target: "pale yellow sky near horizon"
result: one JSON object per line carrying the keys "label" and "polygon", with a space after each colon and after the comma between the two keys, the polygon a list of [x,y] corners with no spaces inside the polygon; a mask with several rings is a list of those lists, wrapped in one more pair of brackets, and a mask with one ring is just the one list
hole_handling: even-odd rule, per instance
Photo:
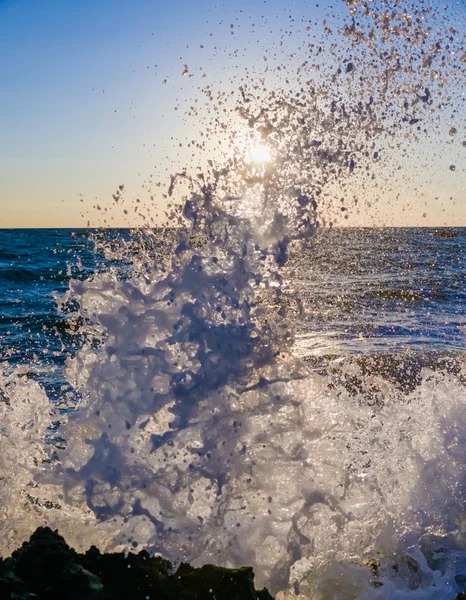
{"label": "pale yellow sky near horizon", "polygon": [[[237,7],[220,8],[213,1],[205,0],[192,15],[185,0],[176,0],[169,6],[159,1],[117,5],[103,0],[98,6],[85,0],[79,9],[67,1],[59,6],[51,0],[44,0],[40,8],[29,0],[22,3],[11,0],[0,13],[0,50],[15,60],[0,67],[4,90],[0,94],[0,128],[4,145],[0,153],[0,228],[29,227],[141,226],[162,223],[170,175],[189,161],[186,142],[196,136],[196,122],[187,123],[182,114],[184,105],[200,84],[204,65],[214,84],[227,67],[234,71],[241,63],[239,58],[218,56],[217,46],[230,31],[229,22],[237,23],[240,5],[254,16],[264,3],[241,1]],[[354,226],[466,226],[465,161],[466,148],[460,144],[465,136],[464,119],[455,138],[433,136],[409,143],[410,156],[401,171],[379,173],[374,184],[368,182],[364,192],[354,182],[354,193],[360,200],[343,215],[338,211],[339,188],[330,188],[319,207],[319,218],[325,223]],[[121,183],[125,186],[124,200],[115,205],[112,196]],[[257,47],[247,47],[248,61],[254,61]],[[189,75],[182,78],[182,67],[189,56]],[[185,11],[183,20],[172,18],[182,5]],[[300,0],[293,8],[298,13],[307,2]],[[239,34],[235,43],[239,47],[248,40]],[[197,161],[201,166],[209,159],[207,154]],[[271,1],[275,11],[281,3]],[[383,186],[375,186],[386,177]],[[134,213],[136,198],[140,201]],[[161,187],[152,186],[159,180]],[[138,219],[137,214],[149,215]]]}

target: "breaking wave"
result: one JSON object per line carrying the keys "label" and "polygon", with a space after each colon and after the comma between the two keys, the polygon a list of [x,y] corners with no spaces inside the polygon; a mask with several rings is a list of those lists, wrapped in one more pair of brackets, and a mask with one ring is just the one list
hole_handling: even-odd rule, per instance
{"label": "breaking wave", "polygon": [[[322,207],[338,181],[346,190],[352,181],[362,181],[379,161],[385,142],[417,123],[417,110],[430,119],[431,96],[441,92],[432,64],[438,57],[432,31],[427,32],[419,15],[425,7],[388,15],[372,3],[347,2],[352,15],[342,35],[353,40],[355,57],[363,46],[368,71],[385,63],[386,83],[370,90],[353,75],[355,60],[343,62],[348,81],[333,80],[335,92],[330,99],[321,85],[308,84],[305,91],[273,90],[259,101],[246,86],[241,89],[238,112],[254,144],[266,140],[271,155],[255,161],[240,134],[232,157],[195,178],[182,171],[172,176],[168,195],[178,200],[171,216],[171,241],[164,244],[149,231],[105,250],[114,267],[71,282],[69,291],[58,302],[59,308],[76,301],[81,347],[67,360],[66,377],[72,390],[53,411],[45,392],[20,369],[5,375],[0,385],[2,486],[0,507],[3,551],[8,552],[40,523],[58,527],[69,542],[82,549],[93,543],[104,549],[147,549],[195,564],[253,565],[259,586],[266,585],[273,593],[311,598],[394,598],[453,599],[466,588],[465,494],[466,456],[465,390],[460,362],[455,370],[423,367],[416,372],[415,384],[404,388],[381,372],[340,357],[319,370],[295,352],[295,314],[283,297],[292,277],[292,261],[307,251],[322,223]],[[407,53],[413,30],[431,62]],[[372,15],[371,27],[360,26],[356,10]],[[386,56],[370,35],[374,26],[381,44],[392,48]],[[189,196],[180,202],[179,186],[188,186]],[[424,70],[408,70],[418,58]],[[404,299],[403,289],[393,296]]]}

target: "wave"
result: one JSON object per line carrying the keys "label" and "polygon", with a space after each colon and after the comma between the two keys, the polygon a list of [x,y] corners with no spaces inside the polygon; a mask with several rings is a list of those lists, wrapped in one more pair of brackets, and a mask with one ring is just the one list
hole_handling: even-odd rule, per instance
{"label": "wave", "polygon": [[443,301],[447,300],[449,296],[448,293],[440,290],[433,289],[422,292],[413,289],[403,288],[395,288],[391,289],[380,289],[369,292],[364,296],[368,299],[375,299],[379,298],[385,300],[392,300],[402,302],[403,304],[410,303],[417,303],[429,300],[439,300]]}
{"label": "wave", "polygon": [[[145,346],[117,351],[110,335],[113,360],[105,363],[83,352],[75,366],[78,375],[87,362],[86,383],[99,372],[100,387],[98,399],[85,400],[64,429],[67,444],[54,476],[38,441],[47,422],[47,398],[34,383],[16,375],[2,389],[9,402],[3,404],[3,435],[14,436],[15,443],[2,458],[8,478],[15,478],[11,489],[25,489],[32,500],[30,524],[25,518],[28,502],[23,495],[2,507],[10,530],[26,534],[37,520],[57,527],[82,549],[94,542],[104,549],[147,548],[173,559],[183,558],[196,564],[253,565],[258,585],[267,584],[274,592],[291,587],[305,598],[455,598],[464,588],[466,558],[463,522],[466,473],[464,405],[466,389],[455,373],[421,368],[407,386],[394,383],[390,372],[376,364],[338,363],[320,375],[300,364],[294,372],[287,359],[265,367],[239,389],[231,383],[206,392],[193,404],[178,406],[173,393],[171,402],[154,409],[154,378],[161,376]],[[11,470],[6,462],[16,460],[19,453],[23,458],[21,469]],[[147,386],[135,385],[136,377],[144,377]]]}
{"label": "wave", "polygon": [[15,260],[18,258],[17,254],[5,249],[0,248],[0,261],[6,261]]}
{"label": "wave", "polygon": [[[11,375],[3,387],[5,436],[15,435],[15,444],[5,461],[22,456],[22,465],[7,488],[19,496],[2,505],[10,536],[3,541],[6,548],[20,534],[29,535],[38,521],[57,528],[79,549],[94,543],[105,550],[147,548],[174,560],[182,558],[196,565],[213,562],[227,566],[252,565],[258,582],[276,593],[291,589],[305,598],[453,598],[464,589],[465,546],[462,531],[466,471],[464,405],[466,399],[461,361],[439,361],[400,356],[331,361],[323,370],[295,358],[276,270],[277,246],[273,231],[265,247],[266,231],[261,230],[262,246],[258,246],[253,223],[228,215],[229,228],[220,207],[207,192],[190,200],[183,210],[195,221],[201,213],[205,244],[192,246],[182,232],[168,264],[147,266],[146,258],[134,261],[131,276],[124,280],[114,270],[94,275],[90,280],[72,280],[72,291],[79,304],[84,342],[67,366],[67,377],[81,400],[58,429],[67,446],[48,452],[40,441],[48,422],[43,391],[19,373]],[[20,401],[42,393],[40,403]]]}
{"label": "wave", "polygon": [[[286,299],[291,257],[312,253],[326,197],[355,183],[361,185],[381,160],[380,150],[418,123],[417,110],[427,119],[434,111],[431,95],[441,95],[437,71],[430,68],[438,53],[431,47],[430,64],[411,51],[414,33],[425,45],[432,44],[433,29],[425,29],[422,1],[413,20],[397,6],[389,16],[382,3],[353,2],[347,1],[351,18],[340,33],[351,44],[352,60],[329,74],[327,85],[309,79],[309,69],[301,67],[292,86],[263,92],[259,102],[256,87],[241,86],[236,114],[246,122],[242,135],[231,134],[232,123],[213,122],[233,140],[231,157],[209,162],[205,172],[191,176],[185,171],[172,175],[167,197],[183,198],[179,188],[186,185],[190,192],[170,212],[172,244],[166,253],[137,235],[118,243],[95,242],[112,267],[70,281],[70,291],[56,301],[61,309],[69,301],[77,303],[78,349],[66,361],[67,390],[60,404],[53,409],[42,387],[27,376],[27,364],[3,376],[0,382],[1,440],[0,541],[6,553],[40,524],[55,527],[79,550],[94,544],[105,550],[145,548],[173,560],[254,567],[258,583],[278,594],[317,599],[421,598],[447,600],[465,592],[466,402],[462,362],[435,367],[399,355],[391,362],[337,359],[317,368],[297,355],[295,329],[303,307]],[[375,291],[387,300],[421,301],[408,289]],[[59,421],[60,444],[47,443],[47,433]],[[359,58],[366,66],[365,79],[353,75]],[[266,141],[269,151],[260,146],[262,161],[254,159],[254,149]],[[28,268],[13,276],[33,277]],[[341,62],[336,51],[325,59]],[[347,210],[339,192],[341,214]]]}
{"label": "wave", "polygon": [[27,282],[37,280],[37,271],[23,267],[8,268],[9,267],[0,269],[0,277],[2,280],[9,281],[16,283]]}

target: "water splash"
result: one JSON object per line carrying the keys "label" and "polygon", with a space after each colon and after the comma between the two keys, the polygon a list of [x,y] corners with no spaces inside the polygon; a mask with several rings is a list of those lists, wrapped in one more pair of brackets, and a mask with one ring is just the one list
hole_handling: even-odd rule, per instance
{"label": "water splash", "polygon": [[[167,196],[178,200],[170,213],[171,239],[158,247],[150,232],[104,251],[113,261],[122,258],[132,266],[123,271],[117,266],[86,280],[71,280],[70,294],[79,304],[82,345],[67,365],[67,377],[79,400],[59,427],[67,447],[44,449],[44,433],[49,422],[47,398],[36,384],[11,374],[2,384],[4,419],[4,473],[21,456],[21,467],[10,476],[4,494],[4,521],[11,528],[6,549],[39,523],[57,526],[78,549],[97,542],[103,549],[145,547],[173,559],[253,566],[259,583],[277,592],[288,590],[307,598],[453,598],[465,588],[464,500],[465,466],[464,386],[455,375],[424,369],[413,389],[403,390],[378,374],[362,375],[355,363],[337,365],[341,377],[359,381],[355,388],[333,379],[329,372],[318,374],[293,354],[293,328],[283,294],[290,280],[290,259],[304,252],[322,222],[323,209],[336,193],[341,214],[347,210],[340,194],[363,187],[383,167],[382,188],[408,151],[401,138],[428,134],[418,123],[422,120],[439,127],[432,98],[449,107],[457,98],[443,99],[447,65],[437,38],[443,30],[426,27],[425,16],[433,14],[429,4],[400,3],[388,14],[386,2],[347,2],[351,18],[340,31],[345,41],[331,49],[317,78],[308,75],[315,66],[304,61],[291,86],[268,89],[251,78],[239,88],[237,104],[225,119],[215,116],[215,128],[227,132],[230,155],[214,161],[198,177],[184,169],[171,176]],[[261,145],[268,149],[255,159],[250,150]],[[243,129],[231,131],[232,117],[243,123]],[[223,91],[212,102],[223,107]],[[389,145],[399,146],[393,163]],[[183,185],[189,196],[180,202]],[[313,61],[322,53],[312,47]]]}

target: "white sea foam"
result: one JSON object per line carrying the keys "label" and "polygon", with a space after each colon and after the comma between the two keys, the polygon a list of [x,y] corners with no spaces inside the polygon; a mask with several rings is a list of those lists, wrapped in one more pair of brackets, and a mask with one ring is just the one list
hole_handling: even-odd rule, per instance
{"label": "white sea foam", "polygon": [[[342,31],[354,57],[341,63],[339,46],[327,58],[339,64],[327,82],[309,80],[311,67],[304,62],[294,89],[273,89],[259,101],[245,85],[238,111],[248,124],[247,139],[266,140],[273,160],[265,165],[253,165],[241,147],[226,165],[211,164],[209,172],[191,180],[184,172],[173,176],[168,194],[176,197],[179,180],[187,181],[191,194],[172,224],[188,226],[190,233],[174,233],[173,252],[155,261],[145,244],[131,246],[131,268],[123,277],[116,268],[70,284],[70,294],[59,300],[59,307],[74,296],[80,307],[82,345],[67,365],[66,374],[80,401],[62,419],[60,433],[67,442],[64,450],[45,444],[46,429],[54,417],[42,388],[16,371],[1,381],[0,463],[2,470],[0,541],[4,554],[44,522],[59,529],[78,550],[94,543],[104,549],[147,549],[178,561],[254,566],[258,586],[265,585],[275,593],[318,599],[452,599],[466,588],[464,501],[466,480],[466,437],[465,388],[456,376],[424,369],[416,386],[404,392],[378,374],[364,375],[354,363],[335,367],[359,384],[351,387],[327,374],[317,374],[293,352],[293,339],[282,296],[289,253],[307,252],[306,242],[316,230],[318,201],[338,190],[338,208],[343,210],[341,195],[351,175],[362,188],[381,152],[422,117],[433,121],[432,90],[446,103],[456,101],[442,97],[439,73],[430,67],[444,51],[435,44],[440,31],[424,28],[424,16],[433,12],[422,3],[416,21],[401,6],[390,17],[381,3],[349,2],[352,20]],[[128,257],[127,248],[105,249],[106,258]],[[412,52],[414,38],[429,53]],[[365,77],[354,75],[358,61],[366,70]],[[215,128],[229,131],[214,113]],[[398,158],[402,163],[408,151],[402,146]]]}
{"label": "white sea foam", "polygon": [[2,462],[8,482],[3,488],[3,551],[8,551],[40,523],[56,527],[80,550],[93,543],[105,550],[147,548],[174,560],[254,567],[258,586],[265,585],[275,593],[298,593],[304,598],[454,598],[465,587],[464,488],[466,481],[465,388],[456,376],[424,369],[418,384],[405,393],[377,373],[364,375],[356,363],[339,363],[340,378],[316,373],[292,352],[293,338],[280,292],[284,284],[283,255],[301,249],[303,230],[293,238],[296,219],[304,218],[309,225],[311,213],[301,210],[312,204],[300,197],[289,203],[290,219],[271,218],[257,227],[254,221],[223,211],[222,200],[206,188],[185,205],[183,217],[193,224],[194,237],[181,232],[173,253],[151,266],[148,253],[133,254],[133,270],[122,278],[116,268],[70,284],[83,321],[81,347],[67,365],[67,378],[81,399],[59,427],[67,448],[45,452],[44,433],[52,418],[47,397],[37,384],[13,372],[3,384]]}
{"label": "white sea foam", "polygon": [[[91,392],[64,428],[69,444],[55,473],[44,460],[43,435],[49,416],[49,404],[39,385],[13,375],[4,384],[2,447],[3,473],[9,473],[3,504],[3,545],[9,546],[43,522],[60,528],[71,542],[82,548],[92,542],[106,549],[147,547],[170,558],[230,565],[253,565],[259,585],[269,585],[274,591],[296,589],[305,598],[453,598],[465,587],[466,559],[464,532],[465,438],[464,388],[455,378],[424,370],[420,386],[402,397],[397,389],[376,375],[365,379],[365,385],[383,388],[383,404],[371,405],[362,394],[329,386],[329,379],[307,372],[303,365],[293,365],[285,358],[263,367],[252,376],[248,385],[233,380],[196,398],[195,405],[179,406],[153,355],[147,352],[147,338],[138,347],[131,320],[108,320],[100,348],[84,347],[70,366],[75,382]],[[117,282],[106,308],[124,307],[142,319],[140,298],[133,304],[125,293],[116,301]],[[154,390],[163,393],[165,384],[166,402],[153,410]],[[104,276],[99,305],[108,292],[108,276]],[[97,279],[84,291],[97,299]],[[99,378],[99,389],[87,387]],[[124,344],[116,350],[116,335]],[[46,504],[53,499],[61,508]]]}
{"label": "white sea foam", "polygon": [[[466,568],[463,533],[466,465],[465,388],[455,377],[424,369],[419,386],[406,394],[377,374],[363,376],[355,364],[339,365],[340,373],[361,380],[360,391],[313,372],[289,351],[285,317],[275,303],[257,301],[273,293],[274,272],[256,268],[265,249],[255,250],[251,228],[242,221],[234,221],[236,246],[207,241],[201,250],[180,243],[169,270],[145,270],[135,260],[133,277],[123,280],[111,271],[71,284],[87,324],[83,330],[87,340],[67,366],[67,377],[83,399],[60,429],[68,444],[55,461],[43,463],[42,437],[49,418],[47,399],[37,384],[16,377],[3,387],[10,404],[3,403],[7,427],[15,427],[15,443],[3,456],[5,473],[21,457],[9,488],[16,520],[21,512],[15,504],[34,480],[19,536],[45,522],[58,527],[78,549],[95,542],[104,549],[145,547],[178,561],[254,566],[258,585],[266,585],[275,592],[293,590],[308,598],[454,598],[464,587]],[[378,402],[371,401],[370,391],[378,389]],[[214,214],[208,227],[216,227],[218,215]],[[39,404],[26,401],[33,393]]]}

